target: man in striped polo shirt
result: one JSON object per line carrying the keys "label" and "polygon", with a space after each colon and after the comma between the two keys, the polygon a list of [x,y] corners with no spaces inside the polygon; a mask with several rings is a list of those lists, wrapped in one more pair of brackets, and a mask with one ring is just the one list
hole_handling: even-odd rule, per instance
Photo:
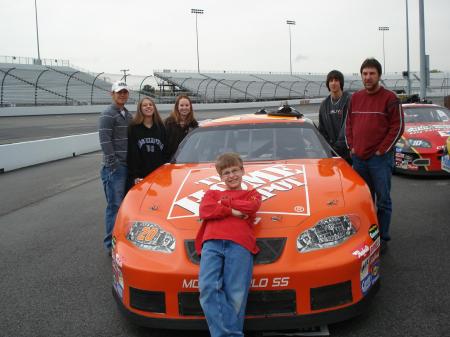
{"label": "man in striped polo shirt", "polygon": [[387,247],[387,243],[390,239],[389,230],[392,211],[392,203],[390,195],[392,171],[394,163],[393,147],[404,131],[404,115],[397,95],[379,84],[382,72],[381,64],[375,58],[369,58],[364,61],[359,71],[365,88],[353,94],[349,107],[346,122],[346,139],[347,145],[351,152],[353,167],[365,181],[369,187],[377,209],[377,214],[380,230],[382,253]]}
{"label": "man in striped polo shirt", "polygon": [[112,104],[105,111],[101,113],[99,120],[99,133],[100,143],[103,154],[103,159],[101,172],[101,176],[107,203],[105,215],[105,219],[106,235],[104,239],[104,246],[111,255],[112,233],[117,213],[126,191],[127,175],[128,177],[127,166],[127,132],[132,116],[125,107],[125,105],[129,97],[129,89],[126,83],[122,81],[117,81],[112,86]]}

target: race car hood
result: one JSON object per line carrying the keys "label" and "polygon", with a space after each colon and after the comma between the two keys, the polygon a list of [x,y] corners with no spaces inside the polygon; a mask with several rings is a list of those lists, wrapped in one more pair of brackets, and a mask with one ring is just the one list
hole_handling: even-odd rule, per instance
{"label": "race car hood", "polygon": [[[343,207],[344,203],[339,168],[333,164],[336,159],[331,158],[320,160],[302,160],[286,161],[282,163],[246,163],[242,187],[246,189],[256,188],[262,196],[262,205],[256,216],[263,220],[271,219],[271,221],[261,221],[262,226],[272,221],[279,221],[279,226],[296,226],[304,221],[314,214],[329,209],[330,202],[336,207]],[[158,214],[178,229],[199,228],[198,218],[200,201],[208,189],[224,189],[224,185],[220,180],[213,164],[166,164],[151,174],[139,185],[133,189],[140,188],[142,192],[142,200],[140,208],[141,215],[149,214],[154,210],[158,210]]]}
{"label": "race car hood", "polygon": [[450,136],[450,123],[446,122],[440,123],[407,123],[404,130],[403,137],[407,139],[420,139],[425,140],[431,143],[433,147],[440,146],[444,144],[446,139]]}

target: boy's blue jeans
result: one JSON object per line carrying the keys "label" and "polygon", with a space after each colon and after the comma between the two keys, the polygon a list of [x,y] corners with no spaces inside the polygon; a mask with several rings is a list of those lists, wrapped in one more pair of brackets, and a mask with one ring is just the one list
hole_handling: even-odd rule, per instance
{"label": "boy's blue jeans", "polygon": [[252,274],[253,268],[253,257],[252,253],[240,245],[228,240],[209,240],[203,243],[200,264],[199,282],[200,294],[200,302],[207,321],[211,337],[242,337],[245,312]]}
{"label": "boy's blue jeans", "polygon": [[112,168],[103,166],[101,170],[101,177],[107,204],[105,214],[105,226],[106,234],[104,240],[105,248],[111,249],[112,233],[119,208],[125,195],[126,184],[127,180],[127,167],[123,165],[120,165],[116,168]]}
{"label": "boy's blue jeans", "polygon": [[380,228],[380,236],[382,240],[388,241],[390,240],[389,229],[392,212],[392,203],[390,193],[392,172],[394,163],[393,152],[391,151],[379,156],[375,155],[366,160],[363,160],[354,155],[352,157],[354,170],[363,178],[369,187],[373,199],[376,204],[377,216]]}

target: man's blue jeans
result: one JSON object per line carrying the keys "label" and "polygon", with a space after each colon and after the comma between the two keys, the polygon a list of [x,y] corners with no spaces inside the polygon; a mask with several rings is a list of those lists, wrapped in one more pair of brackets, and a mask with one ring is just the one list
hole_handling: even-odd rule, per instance
{"label": "man's blue jeans", "polygon": [[105,214],[105,219],[106,235],[104,239],[104,245],[107,249],[111,249],[112,234],[118,210],[125,195],[125,191],[127,179],[127,167],[123,165],[120,165],[115,168],[112,168],[103,166],[101,170],[101,177],[107,204]]}
{"label": "man's blue jeans", "polygon": [[390,195],[392,171],[394,163],[392,150],[380,156],[374,155],[367,160],[363,160],[354,155],[352,156],[353,162],[353,167],[358,174],[363,178],[369,187],[373,199],[376,204],[377,212],[377,216],[380,228],[380,236],[382,240],[388,241],[390,240],[389,229],[392,212],[392,203]]}
{"label": "man's blue jeans", "polygon": [[227,240],[208,240],[203,245],[200,263],[199,283],[200,293],[200,302],[207,321],[211,337],[242,337],[245,312],[252,274],[253,268],[253,257],[252,253],[238,244]]}

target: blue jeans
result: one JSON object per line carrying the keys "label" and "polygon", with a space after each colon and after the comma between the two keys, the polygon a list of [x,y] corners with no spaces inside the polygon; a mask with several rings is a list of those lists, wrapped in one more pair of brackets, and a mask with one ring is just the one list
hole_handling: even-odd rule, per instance
{"label": "blue jeans", "polygon": [[377,212],[377,216],[380,228],[380,236],[382,240],[388,241],[391,239],[389,233],[389,228],[391,220],[392,210],[392,203],[390,195],[392,171],[394,163],[393,152],[391,151],[379,156],[375,155],[366,160],[363,160],[354,155],[352,156],[353,162],[353,167],[358,174],[363,178],[369,187],[373,199],[376,204]]}
{"label": "blue jeans", "polygon": [[118,210],[125,195],[125,191],[127,179],[127,167],[123,165],[119,165],[115,169],[103,166],[101,170],[101,177],[107,204],[105,214],[105,219],[106,235],[103,241],[104,245],[107,249],[111,249],[112,234]]}
{"label": "blue jeans", "polygon": [[253,270],[253,256],[251,252],[239,245],[231,241],[225,240],[208,240],[203,245],[201,256],[199,278],[200,298],[200,302],[207,321],[211,337],[242,337],[246,304]]}

